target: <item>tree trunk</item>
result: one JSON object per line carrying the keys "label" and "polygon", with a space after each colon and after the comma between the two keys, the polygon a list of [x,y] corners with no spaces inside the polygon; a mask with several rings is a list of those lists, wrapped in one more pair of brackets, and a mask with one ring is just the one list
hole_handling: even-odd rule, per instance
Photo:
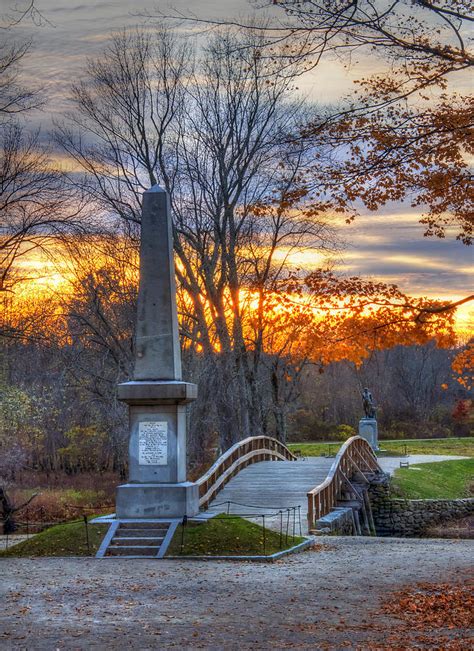
{"label": "tree trunk", "polygon": [[1,514],[3,525],[3,535],[8,535],[15,532],[17,528],[13,516],[15,510],[4,488],[0,486],[0,500]]}

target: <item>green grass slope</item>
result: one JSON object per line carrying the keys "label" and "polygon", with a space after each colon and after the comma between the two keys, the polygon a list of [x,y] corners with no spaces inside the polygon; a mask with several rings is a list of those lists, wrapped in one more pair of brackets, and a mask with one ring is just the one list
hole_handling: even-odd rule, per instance
{"label": "green grass slope", "polygon": [[[235,516],[219,515],[205,523],[195,526],[186,525],[184,533],[184,546],[181,552],[182,526],[179,526],[167,551],[167,556],[176,556],[181,555],[194,556],[203,555],[214,556],[264,555],[263,536],[263,528],[259,525],[244,519]],[[287,543],[283,535],[282,546],[280,548],[280,533],[267,530],[265,534],[265,555],[272,554],[302,542],[305,538],[297,537],[293,538],[289,535]]]}
{"label": "green grass slope", "polygon": [[[264,555],[263,536],[262,526],[235,516],[220,515],[203,524],[185,526],[183,555],[209,555]],[[28,540],[11,547],[7,550],[0,552],[0,557],[58,557],[95,555],[108,529],[108,525],[89,525],[89,551],[87,547],[85,526],[82,521],[53,526]],[[284,535],[280,546],[280,534],[266,529],[265,534],[265,554],[269,555],[302,542],[305,538],[288,536],[287,543]],[[166,555],[181,555],[182,526],[179,526]]]}
{"label": "green grass slope", "polygon": [[392,482],[393,489],[396,495],[412,499],[433,499],[440,498],[453,499],[467,497],[473,497],[474,479],[474,459],[466,459],[413,465],[408,468],[401,468],[396,470]]}
{"label": "green grass slope", "polygon": [[25,541],[0,552],[0,557],[30,557],[47,556],[51,557],[78,556],[94,556],[108,528],[108,525],[88,525],[90,552],[87,547],[85,524],[81,521],[53,526]]}

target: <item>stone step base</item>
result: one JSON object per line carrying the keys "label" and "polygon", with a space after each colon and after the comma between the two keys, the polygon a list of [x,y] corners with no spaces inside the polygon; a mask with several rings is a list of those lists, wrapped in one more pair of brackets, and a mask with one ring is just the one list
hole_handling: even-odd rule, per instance
{"label": "stone step base", "polygon": [[337,504],[338,507],[351,508],[355,510],[361,510],[362,506],[361,502],[357,500],[339,500],[338,499]]}
{"label": "stone step base", "polygon": [[170,523],[165,521],[144,521],[137,520],[133,521],[120,521],[120,527],[119,527],[121,531],[129,529],[151,529],[155,530],[158,529],[162,529],[167,530]]}
{"label": "stone step base", "polygon": [[142,546],[138,545],[122,546],[118,546],[110,545],[107,550],[107,556],[126,556],[133,555],[140,556],[144,555],[151,556],[156,558],[160,548],[159,546]]}
{"label": "stone step base", "polygon": [[176,520],[165,521],[124,521],[116,520],[111,522],[109,530],[97,554],[98,558],[110,557],[133,558],[162,558],[180,521]]}

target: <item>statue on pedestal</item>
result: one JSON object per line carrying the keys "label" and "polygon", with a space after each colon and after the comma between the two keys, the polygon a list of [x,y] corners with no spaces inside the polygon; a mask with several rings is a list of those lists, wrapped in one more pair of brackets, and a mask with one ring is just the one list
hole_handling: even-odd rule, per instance
{"label": "statue on pedestal", "polygon": [[373,396],[368,388],[364,388],[362,394],[363,407],[365,415],[359,422],[359,435],[366,440],[370,444],[374,451],[378,450],[378,429],[376,417],[376,408],[374,402]]}
{"label": "statue on pedestal", "polygon": [[366,418],[371,419],[376,419],[376,408],[374,403],[372,394],[368,388],[364,388],[362,394],[363,406]]}

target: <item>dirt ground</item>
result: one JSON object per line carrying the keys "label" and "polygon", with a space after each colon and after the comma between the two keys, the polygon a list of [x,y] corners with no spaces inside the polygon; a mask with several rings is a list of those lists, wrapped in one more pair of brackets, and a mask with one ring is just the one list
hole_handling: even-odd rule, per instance
{"label": "dirt ground", "polygon": [[[419,540],[344,538],[325,538],[323,549],[305,552],[274,564],[254,563],[101,559],[0,559],[0,649],[107,649],[226,649],[391,649],[440,648],[435,641],[439,631],[428,638],[434,642],[418,642],[420,631],[404,631],[396,644],[390,636],[403,630],[400,621],[381,612],[381,604],[392,591],[421,582],[462,584],[473,574],[474,542],[467,540]],[[451,630],[442,633],[464,639],[462,648],[474,650],[474,638],[469,638],[469,631]]]}

